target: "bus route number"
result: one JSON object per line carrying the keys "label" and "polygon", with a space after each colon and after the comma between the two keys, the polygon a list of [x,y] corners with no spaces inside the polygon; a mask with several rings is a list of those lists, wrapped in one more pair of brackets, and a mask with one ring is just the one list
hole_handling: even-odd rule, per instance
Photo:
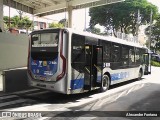
{"label": "bus route number", "polygon": [[105,63],[104,62],[103,67],[110,67],[110,63]]}

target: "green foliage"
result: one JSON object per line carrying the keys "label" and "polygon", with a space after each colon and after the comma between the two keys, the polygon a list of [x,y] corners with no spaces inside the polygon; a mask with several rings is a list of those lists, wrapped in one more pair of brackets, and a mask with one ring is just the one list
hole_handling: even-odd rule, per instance
{"label": "green foliage", "polygon": [[153,66],[160,67],[160,62],[152,61],[151,62],[152,67]]}
{"label": "green foliage", "polygon": [[9,29],[8,20],[9,22],[9,17],[8,16],[4,16],[3,18],[4,22],[4,27],[5,29]]}
{"label": "green foliage", "polygon": [[58,22],[61,24],[65,27],[68,27],[68,20],[64,18],[65,19],[62,19]]}
{"label": "green foliage", "polygon": [[[150,13],[152,8],[153,14],[153,19],[155,19],[157,15],[158,11],[157,7],[154,5],[148,2],[146,1],[148,0],[126,0],[123,2],[107,5],[91,8],[90,9],[89,15],[91,16],[90,25],[91,28],[97,24],[101,24],[100,25],[105,27],[107,31],[108,30],[113,30],[114,34],[115,33],[118,31],[128,34],[131,33],[134,35],[136,35],[137,28],[136,27],[138,21],[138,23],[139,25],[146,24],[150,22]],[[137,21],[138,16],[138,9],[140,12],[140,16],[141,20]]]}
{"label": "green foliage", "polygon": [[90,27],[86,29],[86,31],[96,34],[100,34],[100,29],[95,27],[90,28]]}
{"label": "green foliage", "polygon": [[[28,17],[24,17],[20,19],[20,17],[18,16],[13,16],[15,17],[11,17],[10,20],[10,27],[13,27],[19,29],[28,29],[32,26],[32,22],[31,19],[30,21]],[[8,16],[4,16],[4,18],[3,18],[5,22],[5,23],[7,26],[8,29],[9,27],[9,17]]]}
{"label": "green foliage", "polygon": [[[158,15],[156,19],[156,22],[152,25],[151,34],[151,40],[153,40],[157,42],[155,46],[151,46],[151,49],[155,51],[155,52],[160,51],[160,15]],[[149,31],[150,26],[149,25],[146,29],[146,33],[148,36],[148,38],[150,34]]]}
{"label": "green foliage", "polygon": [[64,25],[60,23],[56,23],[52,22],[54,23],[49,24],[49,28],[64,28]]}
{"label": "green foliage", "polygon": [[68,20],[64,18],[65,19],[61,19],[58,23],[54,23],[54,22],[50,24],[49,23],[49,28],[64,28],[66,26],[67,28],[68,24]]}
{"label": "green foliage", "polygon": [[3,19],[5,23],[9,21],[9,17],[8,16],[4,16]]}

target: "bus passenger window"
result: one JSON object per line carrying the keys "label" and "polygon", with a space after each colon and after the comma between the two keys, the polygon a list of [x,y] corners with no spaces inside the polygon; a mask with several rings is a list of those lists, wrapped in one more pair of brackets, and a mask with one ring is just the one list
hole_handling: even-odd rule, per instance
{"label": "bus passenger window", "polygon": [[83,70],[85,63],[85,37],[78,35],[74,34],[72,35],[71,48],[71,60],[72,64],[71,62],[73,68],[80,72],[81,71]]}
{"label": "bus passenger window", "polygon": [[130,65],[135,65],[135,55],[134,48],[133,47],[129,49],[129,65],[132,66]]}
{"label": "bus passenger window", "polygon": [[121,59],[120,52],[120,46],[115,44],[112,46],[112,51],[113,49],[112,54],[112,62],[120,62],[120,57]]}
{"label": "bus passenger window", "polygon": [[137,48],[136,47],[135,54],[135,61],[136,65],[142,64],[141,63],[140,54],[140,50]]}
{"label": "bus passenger window", "polygon": [[123,66],[128,66],[129,61],[128,63],[129,54],[129,50],[128,47],[124,46],[122,48],[122,66],[125,67]]}
{"label": "bus passenger window", "polygon": [[121,66],[121,45],[119,44],[112,43],[114,44],[112,44],[112,47],[111,51],[112,49],[111,54],[111,69],[119,69]]}
{"label": "bus passenger window", "polygon": [[108,42],[104,41],[103,40],[101,44],[103,47],[103,61],[106,62],[110,62],[110,58],[111,44]]}

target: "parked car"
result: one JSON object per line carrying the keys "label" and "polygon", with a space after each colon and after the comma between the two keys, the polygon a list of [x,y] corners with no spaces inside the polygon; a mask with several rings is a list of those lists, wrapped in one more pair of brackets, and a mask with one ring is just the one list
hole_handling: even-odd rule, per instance
{"label": "parked car", "polygon": [[153,61],[160,62],[160,55],[158,54],[152,54],[152,57],[151,58]]}

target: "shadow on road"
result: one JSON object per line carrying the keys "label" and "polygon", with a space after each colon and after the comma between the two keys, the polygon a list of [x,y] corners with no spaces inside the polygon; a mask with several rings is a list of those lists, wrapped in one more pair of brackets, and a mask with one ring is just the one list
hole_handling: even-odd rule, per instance
{"label": "shadow on road", "polygon": [[110,86],[110,89],[114,89],[118,87],[120,87],[124,85],[125,85],[139,81],[144,80],[144,78],[139,79],[141,80],[135,79],[131,80],[120,83]]}
{"label": "shadow on road", "polygon": [[[110,117],[106,120],[114,120],[114,118],[110,118],[113,117],[123,117],[120,119],[115,119],[117,120],[131,120],[129,119],[136,120],[159,120],[160,118],[160,111],[159,113],[160,107],[160,84],[150,83],[145,83],[143,87],[138,90],[132,92],[128,94],[117,99],[117,100],[110,103],[108,103],[108,99],[105,99],[100,101],[96,101],[86,105],[77,106],[68,108],[70,111],[63,112],[56,115],[56,116],[71,117],[79,117],[83,116],[84,117],[88,116],[97,118],[98,119],[97,117]],[[133,117],[128,117],[127,118],[126,113],[137,114],[143,114],[143,117],[137,117],[131,116]],[[152,117],[151,114],[154,115],[156,115],[156,113],[158,117]],[[101,104],[96,104],[99,103]]]}
{"label": "shadow on road", "polygon": [[[64,104],[70,102],[78,102],[77,100],[84,98],[85,99],[90,98],[91,95],[98,94],[99,92],[99,90],[96,90],[84,93],[68,95],[52,92],[44,90],[39,90],[39,93],[35,94],[34,92],[28,93],[12,94],[9,95],[14,95],[18,96],[10,99],[5,100],[4,98],[4,100],[0,100],[0,103],[4,102],[8,101],[6,102],[13,101],[19,99],[23,99],[27,101],[27,102],[22,103],[18,104],[9,105],[5,106],[0,106],[0,109],[7,109],[11,108],[20,107],[31,105],[40,104]],[[109,88],[112,89],[116,89],[118,87],[122,87],[120,86],[126,85],[137,81],[139,80],[129,80],[131,81],[124,82],[119,84],[113,85]],[[3,96],[7,96],[6,94]],[[3,97],[2,95],[1,97]]]}
{"label": "shadow on road", "polygon": [[[99,90],[92,90],[94,91],[90,91],[85,93],[74,94],[68,95],[52,92],[48,91],[48,92],[44,94],[39,94],[34,96],[30,95],[32,96],[28,96],[24,94],[25,95],[20,94],[22,95],[18,95],[24,98],[29,98],[33,100],[35,100],[41,103],[47,103],[52,104],[56,103],[57,104],[61,104],[69,102],[75,102],[80,99],[83,98],[90,98],[91,95],[98,94],[99,92]],[[120,86],[126,85],[137,81],[139,80],[136,79],[128,81],[125,82],[110,86],[110,89],[116,89],[118,87],[122,87]]]}

